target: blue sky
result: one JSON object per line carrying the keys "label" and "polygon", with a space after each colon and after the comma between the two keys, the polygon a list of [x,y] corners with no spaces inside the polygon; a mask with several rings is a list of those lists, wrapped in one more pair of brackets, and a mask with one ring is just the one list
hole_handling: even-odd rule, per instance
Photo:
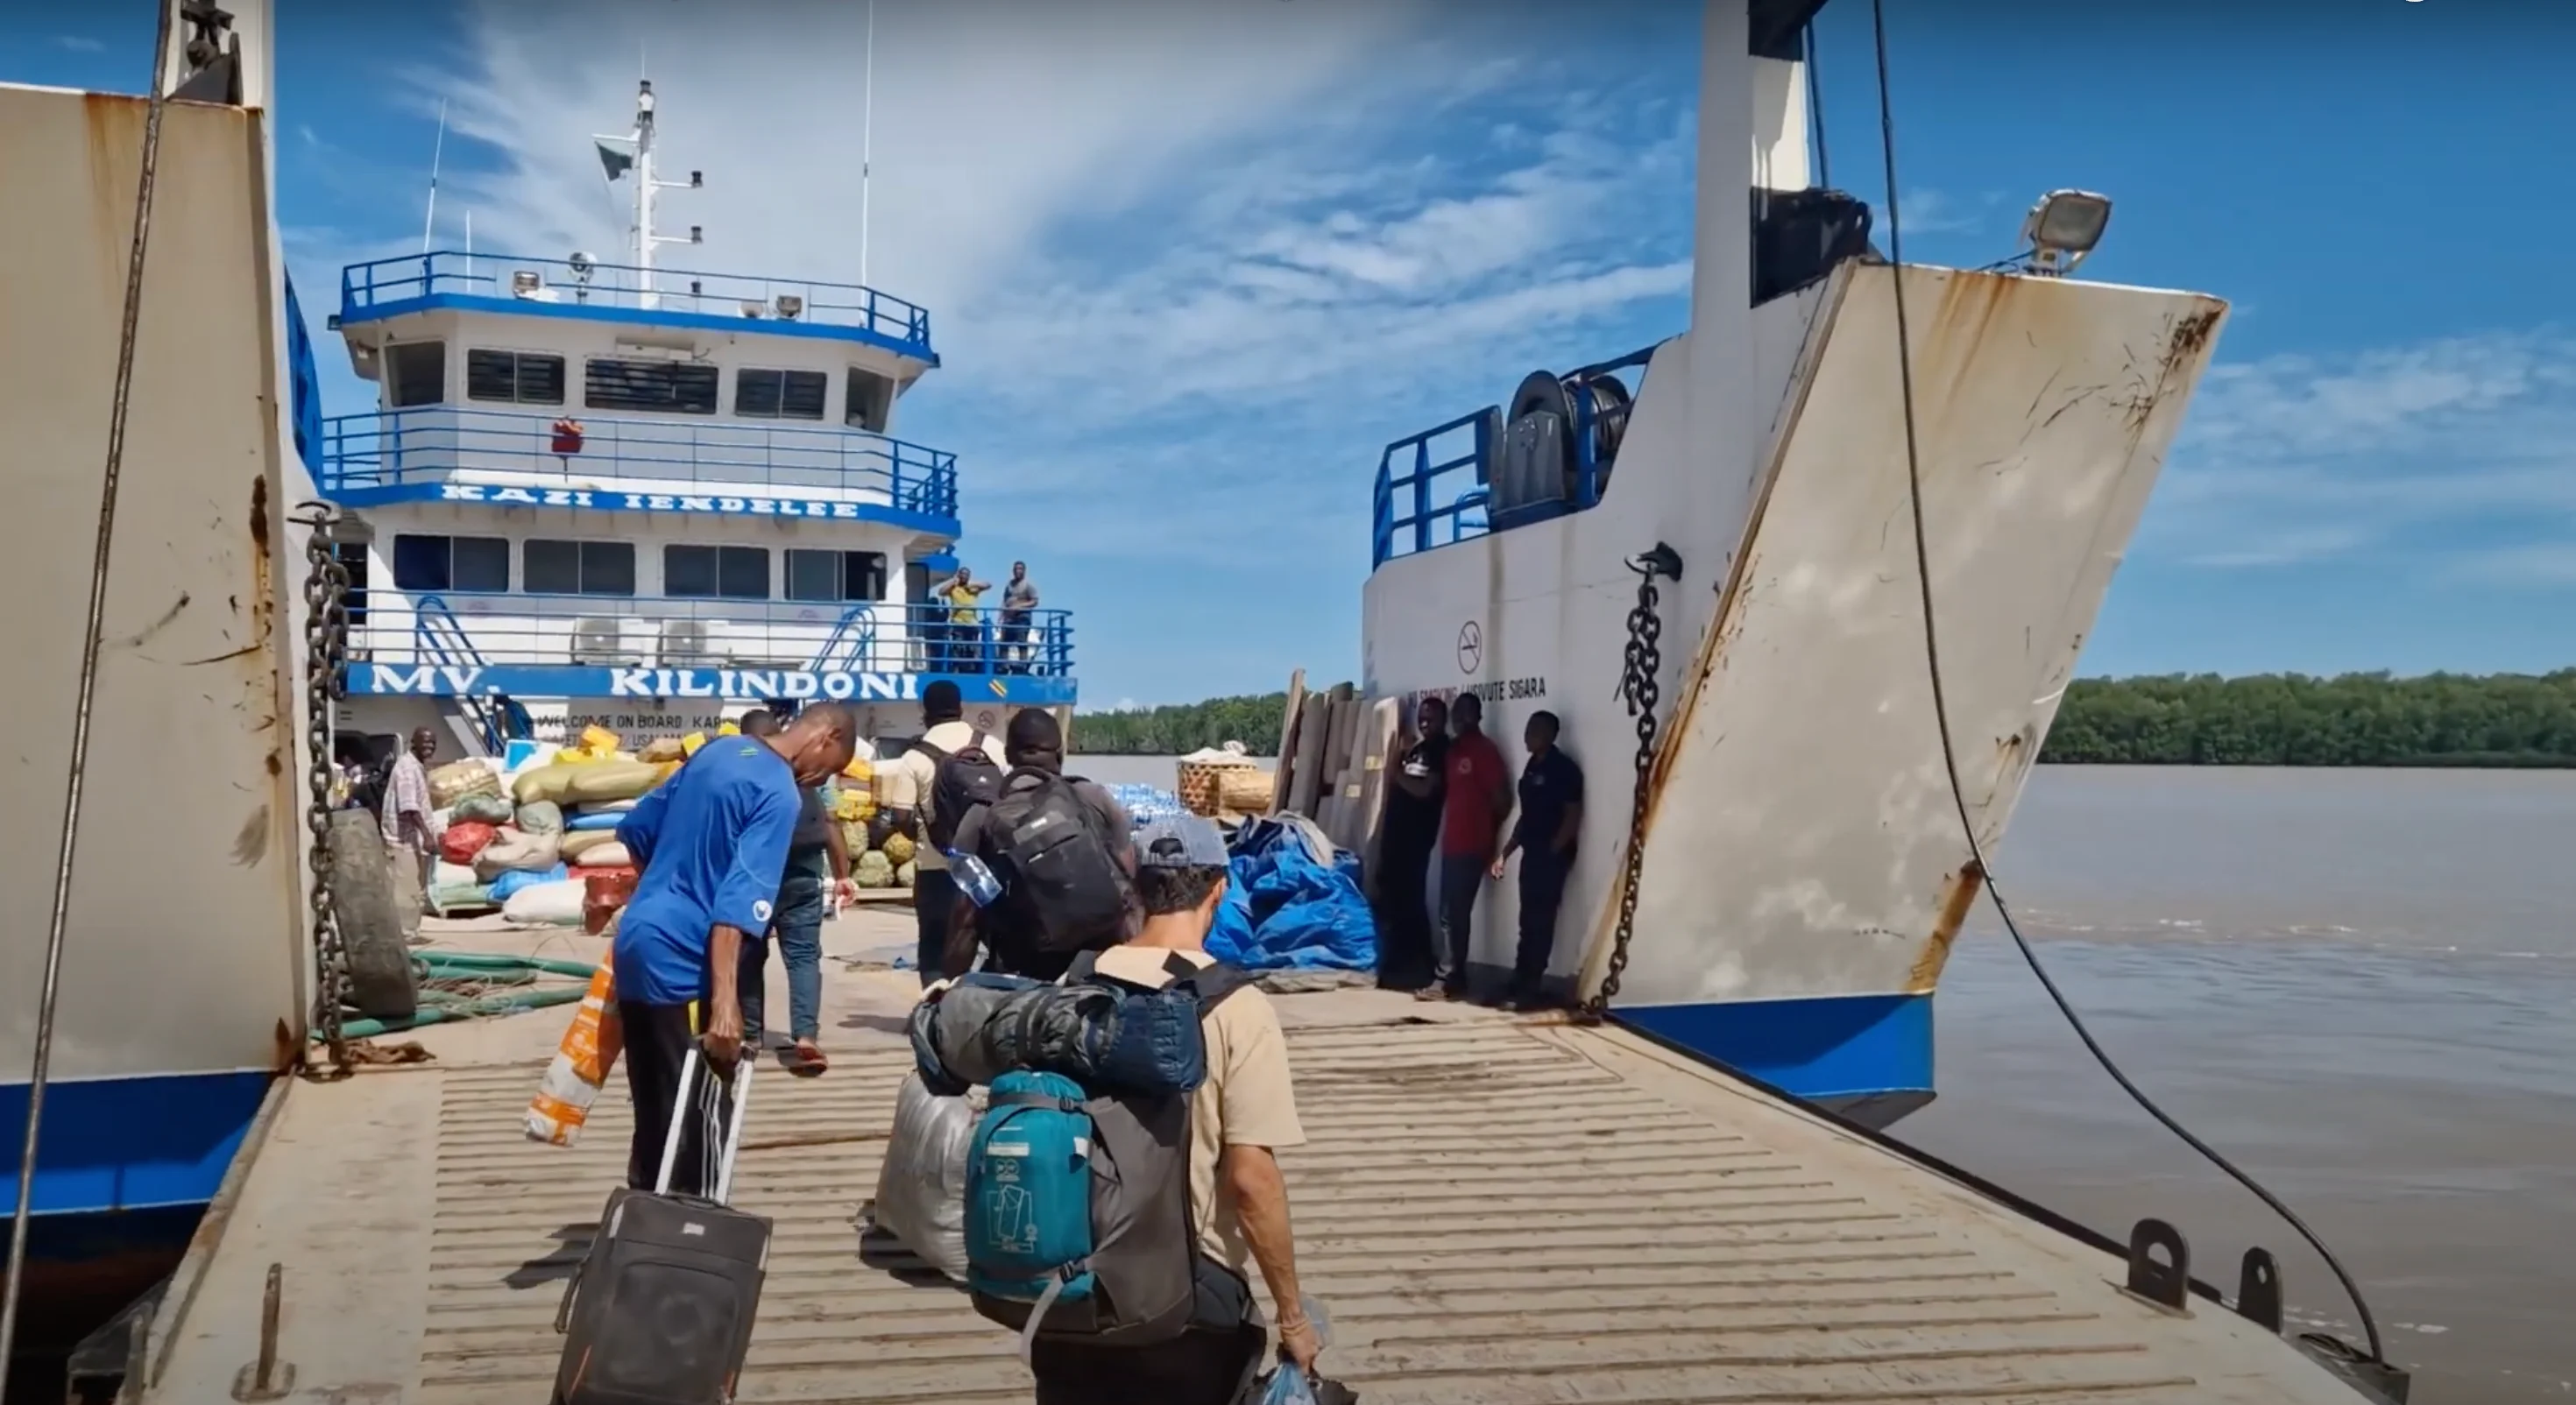
{"label": "blue sky", "polygon": [[[1171,701],[1356,673],[1370,478],[1385,442],[1503,397],[1528,369],[1598,360],[1684,329],[1698,6],[1669,0],[1591,0],[1586,25],[1506,0],[880,0],[870,281],[932,307],[945,365],[903,402],[901,435],[960,454],[971,564],[1029,559],[1051,602],[1075,608],[1086,702]],[[2576,659],[2576,269],[2551,249],[2576,216],[2560,148],[2576,130],[2576,86],[2563,81],[2576,7],[2533,0],[2140,0],[2037,11],[1987,0],[1888,0],[1908,258],[1974,265],[2005,254],[2031,196],[2067,184],[2112,193],[2118,214],[2086,277],[2214,291],[2237,312],[2084,660],[2085,672],[2543,670]],[[830,279],[856,278],[862,8],[852,0],[403,7],[281,0],[280,205],[297,280],[318,317],[342,262],[417,249],[439,100],[451,111],[439,236],[536,254],[617,247],[623,220],[599,184],[586,135],[622,127],[640,60],[656,79],[671,164],[708,170],[709,190],[670,201],[673,221],[707,227],[699,266]],[[149,0],[0,1],[0,79],[134,91],[150,65]],[[1867,5],[1837,0],[1819,21],[1828,155],[1836,184],[1882,201]],[[361,408],[360,386],[335,369],[329,410]]]}

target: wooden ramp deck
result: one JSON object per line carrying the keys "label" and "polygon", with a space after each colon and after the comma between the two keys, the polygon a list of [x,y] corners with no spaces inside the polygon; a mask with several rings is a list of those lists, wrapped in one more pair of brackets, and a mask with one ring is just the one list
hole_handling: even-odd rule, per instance
{"label": "wooden ramp deck", "polygon": [[[2287,1402],[2352,1405],[2359,1397],[2280,1339],[2206,1302],[2175,1318],[2117,1291],[2122,1265],[1826,1123],[1623,1032],[1472,1017],[1410,1023],[1380,1003],[1375,1022],[1287,1021],[1308,1145],[1285,1157],[1304,1281],[1333,1318],[1325,1368],[1372,1405],[1673,1405],[1788,1401]],[[279,1357],[296,1371],[290,1399],[348,1405],[544,1405],[558,1348],[551,1318],[606,1190],[621,1177],[629,1121],[614,1087],[578,1149],[533,1146],[516,1129],[540,1066],[430,1064],[291,1088],[210,1254],[193,1304],[164,1344],[149,1401],[221,1402],[257,1351],[261,1285],[271,1263],[284,1265]],[[1031,1398],[1012,1338],[909,1256],[862,1243],[853,1215],[872,1195],[905,1051],[882,1038],[816,1080],[761,1077],[735,1201],[776,1218],[778,1235],[742,1401],[845,1405],[999,1405]]]}

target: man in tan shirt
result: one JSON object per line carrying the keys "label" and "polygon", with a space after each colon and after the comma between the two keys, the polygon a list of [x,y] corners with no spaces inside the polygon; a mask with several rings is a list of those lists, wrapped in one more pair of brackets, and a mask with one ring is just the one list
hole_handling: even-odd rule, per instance
{"label": "man in tan shirt", "polygon": [[939,755],[955,755],[979,743],[998,766],[1002,749],[995,739],[984,736],[962,719],[962,695],[956,683],[942,678],[924,687],[921,701],[926,729],[918,744],[875,768],[874,787],[878,808],[906,834],[916,839],[914,901],[917,931],[916,961],[920,983],[925,987],[939,979],[956,890],[944,856],[927,839]]}
{"label": "man in tan shirt", "polygon": [[[1110,1347],[1041,1339],[1032,1354],[1038,1405],[1229,1405],[1262,1364],[1269,1337],[1249,1288],[1248,1273],[1257,1267],[1279,1312],[1280,1350],[1311,1373],[1320,1342],[1302,1307],[1287,1196],[1275,1151],[1304,1144],[1282,1030],[1275,1009],[1261,990],[1246,986],[1213,1007],[1203,1022],[1207,1076],[1192,1099],[1191,1200],[1202,1260],[1196,1320],[1180,1338],[1148,1347]],[[1138,936],[1099,955],[1097,972],[1151,987],[1171,980],[1165,965],[1174,953],[1202,967],[1216,963],[1202,948],[1225,894],[1228,852],[1213,823],[1191,814],[1149,824],[1136,834],[1136,884],[1146,917]]]}

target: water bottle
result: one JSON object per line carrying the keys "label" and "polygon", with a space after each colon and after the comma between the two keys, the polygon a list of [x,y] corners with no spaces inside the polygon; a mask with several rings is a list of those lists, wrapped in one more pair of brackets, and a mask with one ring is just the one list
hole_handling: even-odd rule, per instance
{"label": "water bottle", "polygon": [[956,886],[978,909],[989,906],[1001,896],[1001,884],[984,862],[977,855],[958,852],[952,849],[944,851]]}

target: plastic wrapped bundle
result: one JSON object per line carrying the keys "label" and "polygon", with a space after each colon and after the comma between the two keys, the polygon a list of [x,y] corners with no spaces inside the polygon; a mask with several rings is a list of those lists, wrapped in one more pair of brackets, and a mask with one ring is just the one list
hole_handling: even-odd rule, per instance
{"label": "plastic wrapped bundle", "polygon": [[917,1072],[904,1080],[877,1187],[872,1217],[875,1226],[894,1236],[904,1247],[953,1280],[964,1281],[967,1267],[964,1234],[964,1197],[968,1149],[984,1099],[977,1093],[948,1097],[934,1095]]}
{"label": "plastic wrapped bundle", "polygon": [[1173,818],[1190,812],[1174,792],[1149,785],[1124,783],[1106,787],[1123,809],[1127,811],[1133,824],[1140,827],[1156,820]]}
{"label": "plastic wrapped bundle", "polygon": [[1155,991],[1081,982],[1061,985],[987,973],[972,973],[931,993],[912,1012],[910,1030],[917,1066],[933,1092],[952,1095],[1016,1069],[1057,1073],[1094,1089],[1149,1094],[1193,1092],[1206,1077],[1201,1005],[1242,980],[1239,973],[1214,968]]}

